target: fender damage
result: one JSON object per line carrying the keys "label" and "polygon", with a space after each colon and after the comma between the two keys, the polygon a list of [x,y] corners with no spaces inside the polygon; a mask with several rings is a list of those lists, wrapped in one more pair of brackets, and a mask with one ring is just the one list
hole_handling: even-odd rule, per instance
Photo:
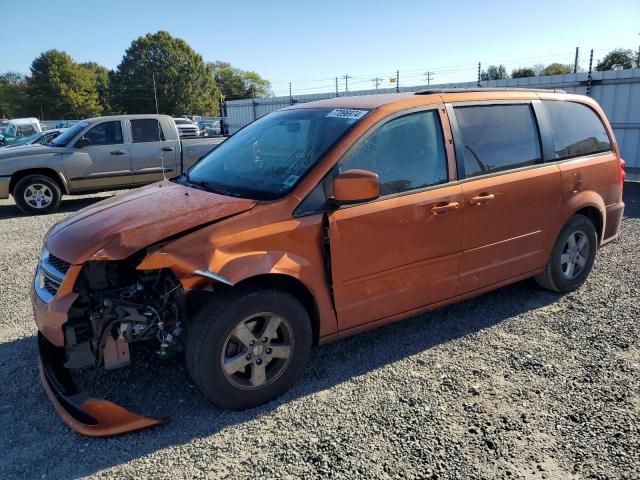
{"label": "fender damage", "polygon": [[177,238],[250,209],[255,205],[255,201],[221,196],[168,182],[161,182],[111,199],[81,211],[53,227],[45,238],[45,247],[36,274],[32,298],[38,328],[39,368],[44,389],[62,420],[79,433],[91,436],[111,436],[167,423],[168,419],[154,419],[133,413],[109,401],[89,398],[79,392],[71,377],[70,369],[93,368],[116,368],[129,364],[129,344],[136,342],[160,342],[160,356],[171,354],[180,343],[178,339],[184,328],[186,317],[184,305],[185,290],[174,272],[167,268],[144,271],[136,268],[155,245]]}

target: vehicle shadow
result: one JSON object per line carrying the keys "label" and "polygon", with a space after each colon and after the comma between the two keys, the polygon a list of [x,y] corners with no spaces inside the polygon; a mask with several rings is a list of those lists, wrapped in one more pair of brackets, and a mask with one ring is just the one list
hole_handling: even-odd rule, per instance
{"label": "vehicle shadow", "polygon": [[[135,351],[132,366],[112,371],[92,371],[83,375],[79,383],[89,394],[114,401],[138,413],[157,417],[172,416],[172,421],[168,425],[109,439],[91,439],[75,433],[60,421],[39,384],[36,366],[37,350],[34,336],[0,345],[0,367],[4,381],[4,411],[0,411],[4,433],[0,438],[0,448],[5,458],[0,462],[0,477],[39,477],[44,474],[49,478],[85,476],[144,456],[171,446],[185,444],[196,438],[206,438],[228,427],[260,418],[277,410],[284,405],[325,390],[389,364],[406,359],[456,339],[472,335],[528,311],[540,308],[558,300],[558,295],[538,288],[529,280],[447,307],[318,348],[314,352],[302,379],[291,391],[269,404],[243,412],[221,410],[208,404],[191,382],[181,357],[161,362],[152,351]],[[428,357],[421,355],[409,368],[429,369]],[[48,458],[60,459],[54,468]]]}
{"label": "vehicle shadow", "polygon": [[[54,213],[59,214],[72,213],[106,199],[110,198],[114,195],[101,195],[99,196],[86,196],[73,198],[63,199],[58,210]],[[23,213],[12,202],[11,204],[4,204],[0,205],[0,220],[21,217],[30,217],[30,215]]]}

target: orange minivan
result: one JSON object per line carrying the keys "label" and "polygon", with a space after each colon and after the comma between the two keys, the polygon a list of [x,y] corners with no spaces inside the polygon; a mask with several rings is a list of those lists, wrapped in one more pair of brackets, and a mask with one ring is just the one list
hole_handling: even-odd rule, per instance
{"label": "orange minivan", "polygon": [[106,400],[87,399],[73,386],[70,371],[87,367],[111,369],[128,365],[133,344],[154,344],[161,358],[183,351],[193,380],[209,400],[222,408],[245,409],[265,403],[289,389],[300,376],[313,346],[398,320],[533,276],[542,287],[564,293],[580,287],[590,272],[597,248],[617,237],[623,213],[622,190],[625,169],[611,128],[600,106],[590,98],[556,91],[478,88],[337,98],[302,104],[271,113],[243,128],[179,177],[115,196],[64,219],[47,233],[33,284],[32,298],[37,325],[42,383],[60,416],[76,430],[89,435],[111,435],[159,424],[157,420],[133,413]]}

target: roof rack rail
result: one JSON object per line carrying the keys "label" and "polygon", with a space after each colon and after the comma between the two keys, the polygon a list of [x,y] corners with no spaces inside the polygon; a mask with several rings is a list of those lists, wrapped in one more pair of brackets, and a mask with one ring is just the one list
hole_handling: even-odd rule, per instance
{"label": "roof rack rail", "polygon": [[444,93],[462,93],[485,92],[517,91],[528,92],[543,92],[564,93],[568,93],[564,90],[555,88],[543,89],[545,88],[529,88],[507,87],[473,87],[469,88],[458,88],[426,89],[414,92],[415,95],[446,94]]}

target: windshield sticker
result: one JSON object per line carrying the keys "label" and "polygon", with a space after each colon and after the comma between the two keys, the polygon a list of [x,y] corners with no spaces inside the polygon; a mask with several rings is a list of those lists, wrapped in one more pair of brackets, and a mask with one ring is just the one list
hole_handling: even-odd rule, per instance
{"label": "windshield sticker", "polygon": [[283,183],[286,187],[290,187],[295,184],[296,181],[298,180],[299,176],[295,175],[290,175]]}
{"label": "windshield sticker", "polygon": [[352,120],[356,120],[361,118],[369,112],[366,110],[341,109],[334,109],[325,116],[327,117],[348,119]]}

